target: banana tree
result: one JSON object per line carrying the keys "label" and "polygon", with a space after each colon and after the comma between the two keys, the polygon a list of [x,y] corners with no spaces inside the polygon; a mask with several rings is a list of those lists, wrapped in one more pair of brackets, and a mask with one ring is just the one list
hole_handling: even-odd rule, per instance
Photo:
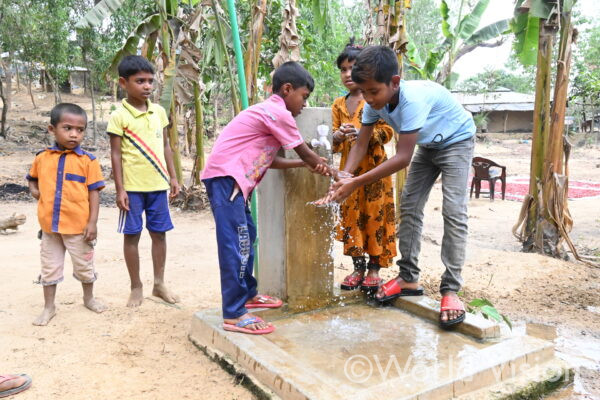
{"label": "banana tree", "polygon": [[417,73],[423,79],[434,80],[450,88],[457,82],[458,74],[452,72],[453,67],[457,60],[479,47],[491,48],[500,46],[506,39],[506,35],[509,31],[509,19],[497,21],[478,30],[482,15],[488,7],[490,0],[479,0],[471,10],[467,12],[466,8],[468,4],[468,0],[460,0],[457,23],[451,27],[450,9],[446,0],[442,0],[440,6],[440,12],[442,19],[441,30],[445,40],[426,55],[424,61],[418,50],[409,40],[407,51],[409,69]]}
{"label": "banana tree", "polygon": [[283,11],[283,19],[281,27],[281,33],[279,38],[280,48],[274,57],[272,61],[274,68],[276,68],[288,61],[300,61],[300,41],[296,24],[296,20],[299,15],[298,9],[296,6],[296,0],[285,0],[285,5]]}
{"label": "banana tree", "polygon": [[[579,255],[569,235],[573,222],[568,209],[568,160],[570,147],[564,136],[564,121],[571,60],[571,47],[574,31],[571,21],[571,13],[575,0],[517,0],[512,27],[517,39],[515,49],[520,60],[525,64],[537,63],[536,90],[529,193],[524,200],[518,222],[513,229],[515,236],[522,242],[524,251],[533,251],[557,257],[565,257],[563,243],[566,243],[576,259],[584,261]],[[553,50],[556,32],[560,32],[559,50],[556,62],[556,77],[554,81],[554,94],[551,106],[551,72]]]}
{"label": "banana tree", "polygon": [[258,93],[257,81],[260,58],[260,53],[262,45],[262,40],[264,24],[264,19],[267,12],[268,0],[252,0],[251,4],[250,31],[245,53],[244,54],[245,75],[248,97],[251,104],[256,101]]}
{"label": "banana tree", "polygon": [[[411,0],[396,0],[392,1],[382,0],[378,0],[377,4],[373,6],[370,0],[366,0],[365,4],[368,8],[367,19],[365,31],[365,40],[366,44],[373,45],[375,44],[388,46],[394,50],[397,55],[399,68],[398,74],[402,76],[404,54],[406,54],[408,42],[405,23],[405,15],[411,6]],[[403,169],[395,174],[395,208],[396,222],[400,222],[400,213],[402,192],[407,176],[407,169]],[[376,26],[372,25],[375,20]]]}
{"label": "banana tree", "polygon": [[[197,34],[201,12],[192,8],[200,0],[185,0],[186,7],[180,6],[177,0],[156,0],[156,12],[148,17],[138,25],[115,56],[109,69],[110,73],[115,74],[117,65],[126,54],[137,54],[139,44],[143,42],[142,55],[157,64],[161,86],[160,103],[169,112],[171,124],[169,131],[170,144],[174,154],[174,161],[178,182],[183,185],[179,139],[177,130],[178,120],[177,108],[182,104],[190,102],[194,95],[193,84],[199,80],[198,62],[201,57],[200,51],[191,39],[191,35]],[[98,26],[124,3],[124,0],[103,0],[98,3],[78,22],[77,27],[81,28]]]}

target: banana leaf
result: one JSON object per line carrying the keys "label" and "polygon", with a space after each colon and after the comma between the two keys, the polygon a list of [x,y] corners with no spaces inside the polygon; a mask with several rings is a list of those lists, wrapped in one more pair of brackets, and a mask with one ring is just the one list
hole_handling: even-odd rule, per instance
{"label": "banana leaf", "polygon": [[178,1],[176,0],[166,0],[166,11],[168,15],[174,17],[177,15],[178,9]]}
{"label": "banana leaf", "polygon": [[474,33],[478,26],[481,20],[483,14],[487,8],[489,4],[490,0],[480,0],[473,9],[471,13],[467,14],[460,22],[457,29],[456,34],[459,38],[463,39],[467,39]]}
{"label": "banana leaf", "polygon": [[445,38],[453,37],[453,35],[451,31],[450,32],[449,15],[449,8],[447,4],[446,0],[442,0],[441,4],[440,5],[440,11],[442,18],[442,32]]}
{"label": "banana leaf", "polygon": [[171,110],[171,104],[174,98],[174,88],[176,72],[177,64],[175,57],[170,57],[168,64],[164,70],[164,80],[163,84],[162,91],[159,102],[161,106],[167,110]]}
{"label": "banana leaf", "polygon": [[554,4],[556,0],[532,0],[530,4],[529,16],[534,17],[546,19],[550,17],[553,12],[555,6]]}
{"label": "banana leaf", "polygon": [[312,10],[314,21],[314,26],[318,32],[327,26],[328,16],[328,0],[312,0]]}
{"label": "banana leaf", "polygon": [[107,72],[116,76],[117,67],[122,58],[127,55],[136,54],[138,46],[140,41],[145,40],[151,35],[156,32],[161,28],[162,20],[159,14],[153,14],[142,22],[129,37],[121,49],[117,51],[116,55],[115,55]]}
{"label": "banana leaf", "polygon": [[119,9],[125,0],[102,0],[91,9],[76,23],[75,27],[79,29],[95,27],[101,25],[104,19],[108,17],[113,13]]}
{"label": "banana leaf", "polygon": [[531,17],[526,13],[516,14],[516,16],[511,22],[511,28],[515,35],[514,50],[521,63],[525,65],[537,65],[537,52],[538,46],[539,26],[540,20],[536,17]]}
{"label": "banana leaf", "polygon": [[502,35],[508,33],[509,27],[510,19],[504,19],[506,20],[501,20],[486,26],[483,28],[477,31],[466,40],[465,39],[465,44],[469,45],[474,44],[482,43],[484,42]]}

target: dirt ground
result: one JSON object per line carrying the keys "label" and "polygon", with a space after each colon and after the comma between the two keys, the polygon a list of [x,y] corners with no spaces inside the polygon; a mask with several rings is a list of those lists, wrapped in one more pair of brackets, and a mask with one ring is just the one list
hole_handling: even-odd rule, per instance
{"label": "dirt ground", "polygon": [[[187,339],[191,315],[197,310],[221,306],[214,224],[209,211],[190,212],[173,209],[175,229],[168,234],[167,283],[183,300],[174,308],[148,295],[153,283],[148,235],[144,235],[141,242],[142,272],[147,297],[139,309],[126,309],[129,282],[123,259],[120,236],[116,231],[118,210],[112,206],[114,193],[110,184],[104,192],[98,225],[99,237],[96,249],[96,266],[99,276],[94,292],[111,307],[105,314],[96,315],[81,306],[81,286],[70,275],[70,266],[67,262],[65,281],[59,285],[57,296],[58,314],[47,327],[35,327],[31,323],[43,306],[42,289],[33,283],[39,272],[39,250],[35,204],[17,185],[26,185],[24,177],[36,151],[44,147],[44,128],[52,98],[38,99],[42,106],[34,111],[24,93],[14,97],[15,111],[9,117],[15,126],[6,141],[0,139],[0,219],[15,212],[27,215],[27,222],[15,233],[0,235],[1,269],[0,296],[0,372],[24,372],[34,377],[33,387],[17,398],[26,399],[194,399],[201,398],[250,399],[254,396],[236,380],[196,349]],[[557,345],[562,356],[585,368],[587,378],[560,398],[600,398],[596,382],[600,377],[600,270],[579,263],[519,252],[521,247],[511,233],[522,203],[481,198],[469,202],[470,230],[467,260],[464,270],[464,296],[468,299],[484,296],[516,323],[535,322],[557,326],[560,335]],[[422,279],[428,293],[435,297],[443,267],[439,256],[443,230],[440,186],[436,183],[427,206],[421,258]],[[587,198],[568,202],[574,221],[572,237],[582,254],[600,256],[600,198]],[[494,139],[477,143],[475,152],[507,166],[509,175],[528,175],[530,144],[514,139],[502,140]],[[570,165],[570,179],[600,181],[600,148],[590,146],[574,148]],[[100,133],[96,146],[89,139],[84,144],[98,156],[108,177],[110,161],[104,136]],[[351,261],[342,256],[339,244],[336,248],[336,280],[341,281],[350,269]],[[77,96],[65,96],[64,100],[88,104],[87,100]],[[385,279],[398,273],[396,266],[382,272]],[[110,104],[104,102],[104,119],[108,118]],[[185,159],[184,164],[188,170],[192,161]]]}

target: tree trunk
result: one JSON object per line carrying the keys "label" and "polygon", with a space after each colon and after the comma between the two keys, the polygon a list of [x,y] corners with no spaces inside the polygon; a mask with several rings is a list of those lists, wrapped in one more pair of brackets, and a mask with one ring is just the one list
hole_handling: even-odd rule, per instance
{"label": "tree trunk", "polygon": [[90,68],[89,75],[89,82],[90,94],[92,106],[92,114],[93,118],[92,122],[93,136],[93,144],[96,145],[97,139],[97,126],[96,109],[95,96],[94,83],[93,78],[92,71]]}
{"label": "tree trunk", "polygon": [[195,115],[196,155],[193,173],[193,184],[200,184],[200,174],[205,165],[204,148],[204,120],[200,89],[198,84],[194,82],[194,97]]}
{"label": "tree trunk", "polygon": [[0,81],[0,99],[2,102],[2,109],[0,121],[0,136],[4,138],[6,138],[6,131],[7,107],[7,101],[4,95],[4,83]]}
{"label": "tree trunk", "polygon": [[34,99],[32,87],[33,75],[31,68],[31,66],[27,66],[27,72],[28,78],[27,83],[28,93],[29,95],[34,109],[38,109]]}
{"label": "tree trunk", "polygon": [[544,163],[543,199],[543,225],[538,223],[537,234],[538,239],[535,247],[541,247],[544,253],[557,257],[564,257],[562,242],[565,241],[576,258],[580,259],[578,254],[569,236],[573,222],[568,207],[568,180],[566,162],[563,164],[565,140],[564,127],[570,68],[572,51],[571,47],[573,35],[570,12],[564,12],[561,16],[561,27],[560,46],[557,64],[556,78],[554,88],[554,96],[551,112],[551,123]]}
{"label": "tree trunk", "polygon": [[[550,94],[551,76],[550,78],[553,45],[554,37],[553,28],[541,19],[538,42],[538,53],[536,79],[536,89],[533,124],[533,134],[531,156],[529,193],[523,201],[520,219],[512,230],[522,243],[524,251],[535,251],[535,238],[540,217],[540,191],[543,180],[543,165],[550,128]],[[523,225],[519,233],[516,232]]]}
{"label": "tree trunk", "polygon": [[170,146],[172,150],[173,154],[173,158],[176,175],[178,181],[180,185],[183,185],[182,174],[181,162],[181,158],[179,148],[179,143],[177,117],[177,113],[174,100],[171,103],[170,117],[171,125],[169,129]]}
{"label": "tree trunk", "polygon": [[[228,57],[226,57],[226,67],[228,71],[229,78],[231,86],[231,95],[233,106],[234,111],[234,115],[238,115],[241,110],[241,106],[236,84],[234,70]],[[215,18],[216,23],[218,30],[218,38],[221,43],[223,49],[227,50],[227,46],[225,38],[225,33],[220,19],[221,11],[220,7],[216,0],[212,0],[211,4]]]}
{"label": "tree trunk", "polygon": [[6,114],[8,114],[12,107],[12,79],[13,75],[12,70],[12,53],[9,53],[9,56],[6,62],[4,67],[6,84],[4,94],[5,102],[3,106],[6,108]]}
{"label": "tree trunk", "polygon": [[258,70],[260,59],[260,51],[262,44],[262,39],[264,23],[264,18],[267,12],[268,0],[253,0],[251,7],[251,29],[246,51],[244,55],[245,75],[248,95],[250,104],[252,104],[256,101],[258,93],[257,80]]}
{"label": "tree trunk", "polygon": [[20,91],[20,78],[19,67],[18,63],[15,63],[15,71],[17,87],[16,92],[19,93]]}
{"label": "tree trunk", "polygon": [[213,108],[213,137],[217,138],[217,131],[219,126],[218,121],[218,95],[215,93],[219,93],[213,91],[215,94],[211,95],[214,97]]}

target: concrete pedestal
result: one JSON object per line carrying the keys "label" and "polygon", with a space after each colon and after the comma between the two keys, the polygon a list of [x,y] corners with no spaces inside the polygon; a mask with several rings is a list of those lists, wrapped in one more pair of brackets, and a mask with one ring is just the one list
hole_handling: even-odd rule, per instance
{"label": "concrete pedestal", "polygon": [[[306,311],[327,305],[332,298],[333,282],[332,235],[334,228],[334,217],[331,207],[320,208],[306,204],[325,195],[331,183],[331,179],[310,172],[304,168],[285,170],[269,170],[258,187],[258,237],[259,266],[257,275],[260,292],[280,297],[287,303],[290,311]],[[306,108],[297,119],[298,127],[306,142],[317,137],[317,126],[323,124],[331,127],[331,110],[327,108]],[[287,158],[298,158],[293,150],[280,153]],[[323,156],[329,156],[324,149],[316,149]]]}

